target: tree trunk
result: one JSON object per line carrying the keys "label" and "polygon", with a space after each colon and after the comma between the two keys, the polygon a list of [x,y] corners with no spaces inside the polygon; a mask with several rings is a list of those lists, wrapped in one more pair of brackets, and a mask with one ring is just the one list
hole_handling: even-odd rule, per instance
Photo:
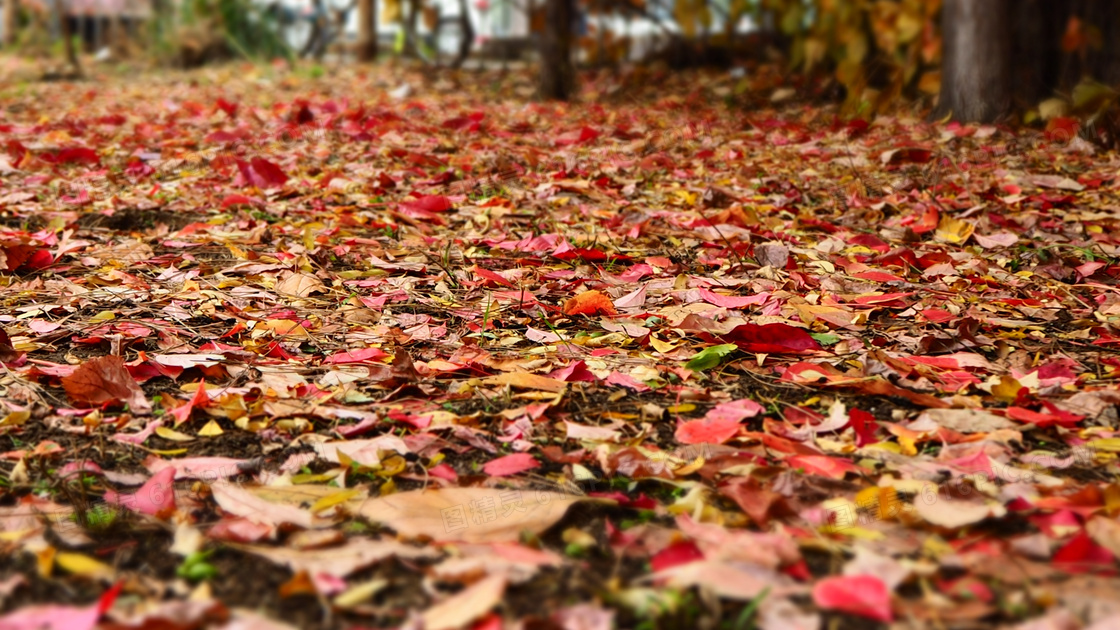
{"label": "tree trunk", "polygon": [[[475,34],[467,0],[459,0],[460,18],[460,31],[462,39],[459,42],[459,50],[449,66],[455,69],[461,68],[469,56],[474,43]],[[436,44],[437,48],[439,44],[437,40]]]}
{"label": "tree trunk", "polygon": [[369,62],[376,59],[378,43],[377,38],[377,22],[375,0],[358,0],[357,5],[358,34],[357,51],[357,57],[360,62]]}
{"label": "tree trunk", "polygon": [[945,0],[942,10],[942,20],[944,44],[941,93],[935,117],[951,115],[954,120],[973,122],[991,122],[1008,112],[1011,104],[1011,59],[1010,0]]}
{"label": "tree trunk", "polygon": [[3,0],[2,15],[0,15],[0,30],[3,34],[3,41],[0,41],[0,45],[7,47],[15,45],[17,32],[18,24],[18,0]]}
{"label": "tree trunk", "polygon": [[71,25],[69,17],[69,2],[66,0],[57,0],[54,5],[58,15],[60,24],[60,33],[64,43],[64,49],[67,63],[69,66],[74,77],[82,77],[82,72],[78,56],[74,41],[75,37],[71,29]]}
{"label": "tree trunk", "polygon": [[573,35],[572,26],[575,15],[574,0],[546,0],[545,13],[545,29],[541,40],[540,59],[540,76],[539,93],[541,98],[552,100],[569,100],[575,91],[575,79],[571,56]]}

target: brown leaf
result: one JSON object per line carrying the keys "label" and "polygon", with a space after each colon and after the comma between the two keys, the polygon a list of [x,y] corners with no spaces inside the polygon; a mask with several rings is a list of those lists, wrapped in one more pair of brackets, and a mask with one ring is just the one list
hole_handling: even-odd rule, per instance
{"label": "brown leaf", "polygon": [[83,364],[70,375],[62,379],[62,384],[71,401],[79,404],[96,405],[119,401],[128,404],[133,413],[146,414],[152,410],[140,387],[125,367],[123,359],[118,356],[105,356],[94,359]]}
{"label": "brown leaf", "polygon": [[513,489],[467,488],[444,488],[444,489],[410,491],[369,500],[359,510],[360,516],[385,525],[397,532],[399,536],[409,538],[427,538],[440,541],[489,542],[516,542],[524,530],[540,533],[561,519],[571,505],[587,498],[562,494],[552,491],[524,491]]}
{"label": "brown leaf", "polygon": [[567,387],[567,382],[526,372],[511,372],[483,379],[481,383],[485,385],[509,385],[513,387],[528,389],[533,389],[550,392],[561,392]]}
{"label": "brown leaf", "polygon": [[248,545],[235,545],[240,549],[289,568],[295,573],[304,572],[313,577],[324,575],[343,578],[360,569],[390,557],[399,557],[409,559],[435,558],[441,554],[438,550],[407,545],[394,540],[381,540],[366,538],[352,538],[342,545],[328,548],[303,550],[284,547],[279,547]]}
{"label": "brown leaf", "polygon": [[750,519],[762,527],[766,527],[770,519],[776,516],[775,512],[786,510],[783,496],[764,486],[756,479],[752,477],[734,479],[725,485],[719,488],[719,492],[736,503]]}
{"label": "brown leaf", "polygon": [[507,581],[504,575],[494,575],[483,579],[453,596],[434,606],[424,613],[424,629],[429,630],[453,630],[464,627],[488,612],[499,603],[506,589]]}
{"label": "brown leaf", "polygon": [[284,294],[306,297],[315,292],[321,292],[326,291],[326,288],[321,280],[308,274],[298,273],[293,273],[276,284],[275,288],[277,292]]}
{"label": "brown leaf", "polygon": [[14,349],[8,333],[0,327],[0,362],[10,362],[18,360],[23,353]]}

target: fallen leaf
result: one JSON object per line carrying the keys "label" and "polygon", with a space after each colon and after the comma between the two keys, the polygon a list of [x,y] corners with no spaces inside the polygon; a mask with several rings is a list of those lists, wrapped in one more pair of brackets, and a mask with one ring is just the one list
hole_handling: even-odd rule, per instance
{"label": "fallen leaf", "polygon": [[104,356],[93,359],[82,364],[70,375],[62,379],[62,384],[72,402],[97,405],[113,402],[121,402],[127,404],[134,413],[146,414],[151,412],[151,406],[140,387],[125,367],[123,359],[117,356]]}
{"label": "fallen leaf", "polygon": [[593,315],[600,314],[608,316],[616,316],[617,312],[614,305],[608,296],[596,290],[591,290],[580,294],[568,300],[564,305],[563,312],[567,315]]}
{"label": "fallen leaf", "polygon": [[513,475],[528,471],[539,467],[539,463],[533,456],[526,453],[515,453],[498,458],[490,461],[485,464],[482,469],[488,475],[501,477]]}
{"label": "fallen leaf", "polygon": [[834,610],[875,620],[880,622],[889,623],[893,620],[890,598],[890,592],[884,583],[874,576],[862,575],[848,575],[835,577],[826,577],[820,580],[813,586],[812,593],[813,602],[822,609]]}
{"label": "fallen leaf", "polygon": [[554,491],[539,491],[503,490],[483,488],[446,488],[425,491],[417,490],[371,499],[363,504],[359,512],[363,517],[391,528],[404,538],[426,538],[438,541],[491,542],[517,542],[523,530],[538,534],[561,519],[571,505],[587,498],[560,494]]}
{"label": "fallen leaf", "polygon": [[506,589],[506,580],[504,576],[496,575],[484,578],[480,581],[430,608],[423,613],[424,630],[453,630],[464,627],[488,612],[501,601]]}

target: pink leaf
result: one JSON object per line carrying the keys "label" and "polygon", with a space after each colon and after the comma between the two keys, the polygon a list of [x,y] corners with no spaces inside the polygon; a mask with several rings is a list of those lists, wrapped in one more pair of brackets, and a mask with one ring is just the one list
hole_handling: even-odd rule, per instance
{"label": "pink leaf", "polygon": [[106,491],[103,497],[106,503],[120,505],[139,513],[151,515],[158,515],[170,513],[176,509],[173,482],[176,472],[175,467],[168,467],[154,474],[135,494],[123,495],[111,490]]}
{"label": "pink leaf", "polygon": [[888,623],[892,621],[890,594],[885,584],[878,578],[868,575],[850,575],[824,578],[815,585],[812,592],[814,603],[822,609],[839,611]]}
{"label": "pink leaf", "polygon": [[763,411],[763,407],[755,401],[748,399],[742,399],[719,404],[705,414],[706,419],[715,420],[731,419],[737,422],[756,416]]}
{"label": "pink leaf", "polygon": [[102,614],[111,608],[121,589],[121,584],[118,583],[104,593],[96,603],[85,607],[74,607],[49,604],[27,607],[4,616],[0,618],[0,629],[5,630],[92,630],[97,624]]}
{"label": "pink leaf", "polygon": [[740,309],[747,306],[754,305],[760,305],[766,302],[770,297],[768,293],[757,294],[752,296],[729,296],[715,293],[707,289],[699,289],[699,296],[707,303],[726,308]]}
{"label": "pink leaf", "polygon": [[492,460],[483,466],[483,471],[487,474],[493,476],[508,476],[524,472],[539,467],[539,464],[533,456],[527,453],[516,453]]}

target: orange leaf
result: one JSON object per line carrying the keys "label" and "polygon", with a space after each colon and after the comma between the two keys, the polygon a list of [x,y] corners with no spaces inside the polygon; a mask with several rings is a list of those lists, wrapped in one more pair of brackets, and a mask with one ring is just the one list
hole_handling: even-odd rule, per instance
{"label": "orange leaf", "polygon": [[584,314],[588,315],[601,314],[612,316],[618,315],[611,300],[604,294],[596,290],[592,290],[580,294],[570,299],[565,303],[563,311],[567,315],[577,315]]}

